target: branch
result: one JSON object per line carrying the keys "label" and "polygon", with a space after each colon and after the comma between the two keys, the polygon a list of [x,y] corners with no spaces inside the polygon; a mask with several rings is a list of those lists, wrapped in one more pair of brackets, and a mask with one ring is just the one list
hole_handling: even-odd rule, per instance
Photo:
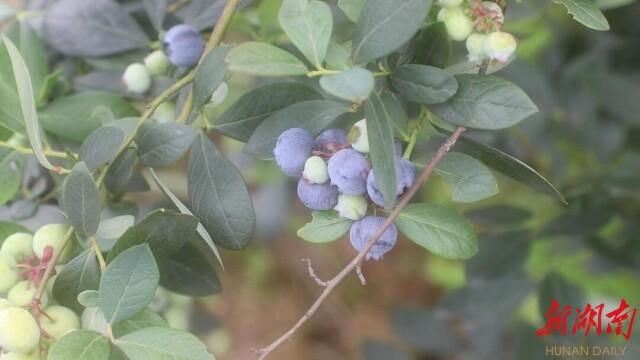
{"label": "branch", "polygon": [[450,150],[464,131],[467,130],[463,127],[457,127],[453,134],[441,145],[436,154],[429,162],[419,175],[415,182],[392,211],[381,226],[376,231],[367,242],[363,250],[333,278],[325,282],[325,288],[316,300],[302,317],[284,334],[269,345],[257,351],[259,360],[263,360],[268,356],[277,348],[293,336],[296,332],[305,322],[311,318],[337,285],[349,274],[361,265],[366,255],[389,226],[393,224],[396,219],[432,173],[436,166]]}

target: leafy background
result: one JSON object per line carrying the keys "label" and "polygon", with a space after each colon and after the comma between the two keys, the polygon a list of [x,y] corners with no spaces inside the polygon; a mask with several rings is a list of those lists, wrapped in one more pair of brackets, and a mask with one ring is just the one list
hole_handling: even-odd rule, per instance
{"label": "leafy background", "polygon": [[[573,303],[612,303],[624,296],[631,304],[640,305],[638,278],[640,267],[640,133],[639,129],[640,59],[640,5],[628,0],[598,0],[595,4],[604,10],[612,29],[607,34],[589,30],[572,21],[563,8],[543,0],[509,4],[506,25],[519,39],[518,59],[499,73],[525,90],[542,112],[517,126],[498,132],[474,131],[470,136],[525,161],[556,184],[570,205],[563,205],[553,198],[534,193],[522,185],[498,174],[500,194],[472,205],[456,207],[474,223],[480,235],[480,253],[469,262],[447,261],[418,250],[410,241],[402,241],[381,263],[365,266],[368,285],[363,288],[355,277],[349,278],[306,327],[274,356],[289,359],[544,359],[543,343],[532,331],[542,325],[540,312],[552,296]],[[220,359],[253,359],[250,349],[270,341],[296,320],[320,290],[307,276],[302,258],[310,258],[320,276],[333,274],[355,254],[345,239],[324,246],[301,241],[295,233],[311,216],[295,198],[294,187],[269,161],[257,161],[242,152],[242,144],[221,136],[216,143],[241,171],[249,186],[257,217],[256,238],[245,252],[223,251],[227,271],[221,275],[222,295],[199,299],[193,305],[175,310],[171,320],[198,333]],[[230,41],[272,41],[294,52],[277,22],[278,0],[260,0],[234,18],[228,37]],[[0,219],[20,222],[30,228],[61,219],[59,212],[45,200],[33,198],[0,209]],[[452,198],[470,195],[453,191],[446,161],[419,196],[424,200],[449,206]],[[77,55],[96,56],[115,50],[134,49],[149,39],[130,22],[121,26],[141,36],[66,50]],[[107,84],[119,92],[122,86],[110,63],[96,59],[93,65],[103,70],[75,79],[73,88],[86,90]],[[154,185],[149,193],[127,195],[126,201],[141,214],[160,206],[172,207]],[[183,158],[175,167],[163,168],[157,175],[180,199],[186,199]],[[217,112],[222,112],[244,92],[266,80],[236,73],[229,78],[231,95]],[[47,114],[61,114],[54,108],[70,101],[76,108],[97,98],[85,95],[55,100],[41,114],[43,126],[54,134],[58,128],[47,128]],[[101,96],[99,102],[122,117],[132,114],[130,108],[115,97]],[[335,2],[328,1],[336,18],[337,37],[348,37],[343,27],[347,22]],[[442,139],[435,139],[414,151],[423,163]],[[550,343],[613,342],[610,338],[544,339]],[[64,136],[83,138],[89,130],[66,125]],[[36,166],[28,167],[26,181],[42,181]],[[207,27],[204,15],[189,17],[195,26]],[[640,356],[632,341],[625,359],[635,359]],[[15,105],[0,109],[2,116],[11,118]],[[40,69],[46,64],[28,64],[32,73]],[[35,89],[47,88],[43,75]],[[456,47],[453,55],[461,59],[464,53]],[[460,152],[474,151],[460,143]],[[27,2],[36,9],[39,1]],[[59,124],[65,118],[48,121]],[[344,8],[351,2],[339,1]]]}

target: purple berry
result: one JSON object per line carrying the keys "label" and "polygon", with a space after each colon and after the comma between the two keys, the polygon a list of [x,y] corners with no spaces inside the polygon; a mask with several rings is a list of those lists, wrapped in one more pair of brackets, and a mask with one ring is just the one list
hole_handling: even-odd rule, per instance
{"label": "purple berry", "polygon": [[[397,158],[396,161],[396,194],[398,197],[405,193],[414,183],[416,175],[415,168],[411,162],[405,159]],[[369,174],[367,180],[367,191],[373,202],[379,206],[384,207],[386,206],[383,196],[378,187],[375,178],[373,169]]]}
{"label": "purple berry", "polygon": [[166,55],[174,65],[182,67],[189,67],[197,63],[204,49],[204,43],[198,30],[188,25],[181,24],[174,26],[166,33],[163,41],[164,43]]}
{"label": "purple berry", "polygon": [[[359,252],[363,250],[371,237],[384,222],[386,218],[382,217],[367,216],[360,220],[353,223],[350,230],[350,240],[353,247]],[[366,260],[373,259],[377,261],[381,259],[383,255],[392,249],[396,245],[398,234],[395,224],[391,224],[383,233],[373,246],[366,256]]]}
{"label": "purple berry", "polygon": [[362,195],[366,193],[366,180],[370,169],[370,165],[364,155],[352,149],[343,149],[334,154],[328,161],[328,168],[329,176],[333,185],[336,185],[341,193],[349,195]]}
{"label": "purple berry", "polygon": [[299,198],[305,206],[313,210],[329,210],[336,206],[338,199],[338,189],[334,186],[327,183],[323,184],[314,184],[302,178],[298,181],[297,193]]}
{"label": "purple berry", "polygon": [[306,160],[311,156],[313,144],[313,138],[307,130],[299,128],[290,128],[282,133],[278,139],[274,151],[275,160],[282,171],[287,175],[297,177],[301,175],[304,169]]}
{"label": "purple berry", "polygon": [[320,152],[324,154],[332,155],[339,150],[343,149],[349,146],[349,141],[348,141],[346,132],[344,130],[336,128],[333,128],[325,130],[316,137],[314,145],[314,150]]}

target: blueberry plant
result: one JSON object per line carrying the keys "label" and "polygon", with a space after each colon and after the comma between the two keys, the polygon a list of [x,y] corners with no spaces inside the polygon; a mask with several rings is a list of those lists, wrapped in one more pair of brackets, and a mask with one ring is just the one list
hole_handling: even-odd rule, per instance
{"label": "blueberry plant", "polygon": [[[197,298],[221,291],[217,273],[224,264],[219,248],[242,251],[254,236],[255,216],[249,191],[238,170],[211,139],[227,137],[246,143],[244,151],[258,159],[274,161],[284,174],[296,179],[298,199],[311,210],[309,222],[297,231],[300,238],[313,243],[328,243],[347,235],[357,254],[335,277],[323,282],[308,263],[309,274],[324,288],[314,305],[285,334],[256,353],[262,360],[299,330],[343,279],[354,271],[364,284],[363,261],[381,259],[394,248],[400,234],[426,250],[447,259],[470,259],[478,250],[473,226],[449,206],[411,201],[433,172],[451,185],[454,202],[471,203],[496,195],[499,186],[490,168],[559,201],[565,199],[542,175],[512,156],[462,135],[469,130],[499,130],[515,125],[539,110],[521,88],[493,74],[509,65],[517,50],[517,39],[504,29],[507,2],[470,0],[348,0],[222,1],[165,1],[61,0],[25,2],[22,11],[2,6],[7,21],[0,49],[0,199],[16,218],[28,218],[43,203],[60,210],[65,216],[27,228],[12,222],[0,222],[0,359],[213,359],[203,343],[194,335],[171,327],[154,303],[170,292]],[[149,210],[140,218],[124,199],[127,193],[148,191],[150,178],[174,207]],[[186,172],[188,201],[182,202],[162,181],[153,169],[170,166],[189,153]],[[580,23],[597,30],[607,30],[608,22],[590,1],[559,0]],[[257,76],[263,84],[242,95],[223,112],[217,111],[229,94],[228,77],[242,73]],[[229,27],[251,38],[246,41],[222,40]],[[440,143],[430,151],[417,153],[430,139]]]}

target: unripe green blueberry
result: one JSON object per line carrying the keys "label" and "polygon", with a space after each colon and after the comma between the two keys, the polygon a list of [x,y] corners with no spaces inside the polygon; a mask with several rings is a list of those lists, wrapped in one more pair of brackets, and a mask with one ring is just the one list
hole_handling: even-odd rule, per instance
{"label": "unripe green blueberry", "polygon": [[0,249],[0,254],[5,254],[14,258],[18,262],[19,262],[26,257],[34,255],[32,243],[33,241],[33,236],[28,233],[15,233],[6,238]]}
{"label": "unripe green blueberry", "polygon": [[[19,281],[9,292],[7,298],[14,306],[22,307],[26,307],[31,305],[33,299],[37,292],[37,286],[29,281]],[[44,292],[40,300],[41,307],[46,307],[48,304],[48,296],[46,292]]]}
{"label": "unripe green blueberry", "polygon": [[39,343],[40,337],[40,330],[32,314],[26,310],[18,307],[12,307],[0,311],[0,347],[10,352],[27,353],[35,349]]}
{"label": "unripe green blueberry", "polygon": [[309,157],[305,163],[304,170],[302,176],[308,181],[312,183],[318,184],[322,184],[326,183],[329,179],[327,164],[324,159],[319,156],[314,155],[314,156]]}
{"label": "unripe green blueberry", "polygon": [[71,331],[78,330],[80,327],[80,319],[71,309],[57,305],[47,307],[44,311],[45,316],[42,316],[41,321],[41,326],[44,331],[55,339],[59,339]]}
{"label": "unripe green blueberry", "polygon": [[16,265],[14,258],[4,254],[0,254],[0,293],[5,293],[11,289],[20,279],[20,272]]}
{"label": "unripe green blueberry", "polygon": [[468,53],[468,57],[470,61],[481,61],[486,58],[485,49],[485,43],[487,38],[487,34],[477,33],[473,33],[467,38],[466,42],[466,46]]}
{"label": "unripe green blueberry", "polygon": [[83,312],[81,316],[81,325],[82,329],[95,331],[101,333],[105,333],[109,325],[102,312],[99,308],[95,307],[91,308],[86,308]]}
{"label": "unripe green blueberry", "polygon": [[168,296],[172,307],[189,308],[193,303],[193,299],[187,296],[180,294],[172,292],[168,292]]}
{"label": "unripe green blueberry", "polygon": [[182,307],[171,307],[164,313],[164,317],[170,327],[178,330],[187,331],[189,328],[188,314],[190,309]]}
{"label": "unripe green blueberry", "polygon": [[[66,234],[69,229],[69,225],[63,224],[48,224],[37,230],[33,238],[33,250],[36,256],[40,259],[42,259],[45,249],[49,246],[53,249],[54,253],[59,252],[63,245],[64,239]],[[57,264],[63,264],[69,261],[73,255],[75,248],[75,242],[71,239],[58,258]]]}
{"label": "unripe green blueberry", "polygon": [[159,123],[175,122],[176,117],[176,104],[171,101],[165,101],[158,106],[151,117]]}
{"label": "unripe green blueberry", "polygon": [[352,148],[359,152],[364,153],[369,153],[370,148],[368,139],[366,119],[363,119],[355,123],[348,136],[349,140],[351,144]]}
{"label": "unripe green blueberry", "polygon": [[148,72],[152,76],[157,76],[161,75],[166,74],[171,64],[168,58],[162,50],[156,50],[148,54],[144,59],[144,64]]}
{"label": "unripe green blueberry", "polygon": [[438,14],[438,21],[444,22],[448,33],[451,39],[455,41],[463,41],[470,35],[473,30],[473,22],[465,13],[461,7],[456,7],[452,8],[442,8]]}
{"label": "unripe green blueberry", "polygon": [[39,349],[35,349],[30,352],[27,353],[11,352],[0,354],[0,360],[40,360],[41,358],[39,353]]}
{"label": "unripe green blueberry", "polygon": [[488,34],[485,44],[485,52],[489,58],[497,60],[502,63],[506,63],[516,50],[517,44],[515,37],[509,33],[499,31]]}
{"label": "unripe green blueberry", "polygon": [[438,0],[438,5],[444,8],[449,8],[458,7],[462,4],[463,0]]}
{"label": "unripe green blueberry", "polygon": [[359,196],[342,194],[338,198],[338,203],[334,208],[338,213],[339,217],[346,218],[352,220],[359,220],[365,216],[367,211],[367,202],[363,196]]}
{"label": "unripe green blueberry", "polygon": [[216,89],[213,93],[211,97],[210,104],[215,107],[223,103],[223,102],[226,98],[228,94],[229,89],[227,83],[223,81]]}
{"label": "unripe green blueberry", "polygon": [[122,78],[125,85],[128,91],[138,94],[142,94],[146,93],[149,89],[151,85],[151,77],[147,69],[143,64],[137,63],[133,63],[128,66],[125,71]]}

